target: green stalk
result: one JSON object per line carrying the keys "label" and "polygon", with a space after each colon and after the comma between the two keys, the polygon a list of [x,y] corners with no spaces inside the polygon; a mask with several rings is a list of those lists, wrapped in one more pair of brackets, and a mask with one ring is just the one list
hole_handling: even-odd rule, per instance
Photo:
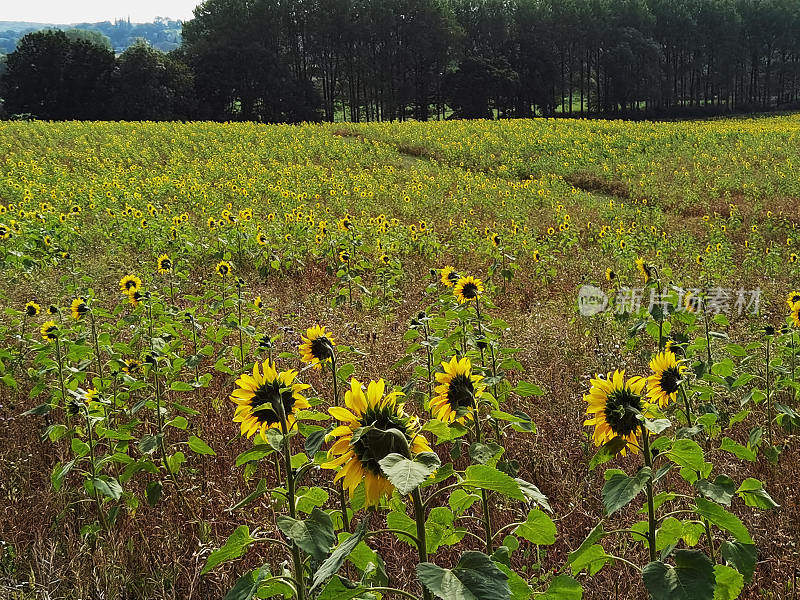
{"label": "green stalk", "polygon": [[692,425],[691,406],[688,398],[682,383],[679,387],[684,401],[685,409],[688,425],[690,427],[694,426]]}
{"label": "green stalk", "polygon": [[[648,540],[650,563],[656,560],[656,524],[654,501],[652,472],[646,482],[646,490],[648,513]],[[645,466],[652,469],[652,457],[650,452],[649,433],[642,425],[643,450]]]}
{"label": "green stalk", "polygon": [[[425,513],[419,488],[416,488],[412,493],[412,497],[414,508],[417,533],[417,546],[419,563],[428,562],[425,522]],[[432,600],[433,596],[424,584],[422,584],[423,594],[424,600]]]}
{"label": "green stalk", "polygon": [[770,447],[773,447],[772,424],[773,417],[772,416],[772,406],[770,388],[770,346],[771,336],[767,336],[766,347],[765,383],[766,391],[767,413],[767,430]]}
{"label": "green stalk", "polygon": [[[350,523],[347,508],[347,501],[343,485],[343,480],[339,479],[337,483],[340,506],[340,509],[342,513],[343,525],[345,531],[350,532]],[[331,347],[331,368],[333,380],[333,406],[338,406],[338,386],[337,363],[335,353]]]}
{"label": "green stalk", "polygon": [[93,497],[95,501],[98,512],[98,517],[104,531],[108,531],[108,525],[99,495],[95,486],[95,481],[97,477],[96,463],[92,427],[88,406],[83,407],[85,411],[86,422],[89,444],[90,462],[91,468]]}
{"label": "green stalk", "polygon": [[[481,489],[481,498],[483,517],[484,532],[486,544],[486,554],[491,555],[493,551],[492,538],[493,539],[491,517],[488,502],[488,495],[486,489]],[[482,443],[481,425],[479,415],[479,408],[475,397],[473,396],[474,417],[476,441]]]}

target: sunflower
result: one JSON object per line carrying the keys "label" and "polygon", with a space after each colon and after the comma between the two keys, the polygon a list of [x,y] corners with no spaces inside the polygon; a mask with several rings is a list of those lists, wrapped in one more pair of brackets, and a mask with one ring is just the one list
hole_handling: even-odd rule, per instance
{"label": "sunflower", "polygon": [[42,336],[44,340],[48,341],[52,341],[57,339],[59,332],[58,328],[54,321],[50,320],[43,324],[40,331]]}
{"label": "sunflower", "polygon": [[793,326],[800,328],[800,302],[796,302],[791,308],[790,314]]}
{"label": "sunflower", "polygon": [[611,282],[615,280],[617,277],[616,273],[610,268],[607,268],[605,272],[605,276],[607,281]]}
{"label": "sunflower", "polygon": [[217,274],[224,278],[229,275],[231,271],[231,265],[226,261],[220,261],[216,266],[216,270]]}
{"label": "sunflower", "polygon": [[33,317],[37,316],[40,312],[41,308],[38,304],[30,300],[25,306],[25,315],[28,317]]}
{"label": "sunflower", "polygon": [[696,313],[699,306],[700,298],[695,295],[690,291],[685,294],[683,302],[686,311],[692,313]]}
{"label": "sunflower", "polygon": [[338,255],[340,261],[346,263],[350,261],[350,253],[345,250],[341,250]]}
{"label": "sunflower", "polygon": [[653,357],[649,366],[654,373],[647,378],[647,395],[653,403],[657,403],[662,408],[676,399],[679,387],[683,379],[683,375],[687,370],[687,366],[678,364],[674,351],[666,350]]}
{"label": "sunflower", "polygon": [[241,424],[241,433],[249,438],[260,431],[263,436],[268,428],[282,429],[281,415],[274,409],[275,403],[280,402],[286,419],[286,425],[289,431],[294,426],[297,410],[310,408],[309,401],[300,393],[311,386],[295,382],[298,373],[294,370],[277,371],[274,363],[266,360],[260,368],[258,361],[254,364],[252,374],[244,373],[236,380],[237,387],[229,397],[236,405],[233,421]]}
{"label": "sunflower", "polygon": [[[584,395],[584,399],[588,404],[586,412],[588,416],[583,425],[590,426],[594,425],[593,440],[597,447],[617,437],[623,438],[628,443],[621,451],[624,455],[629,443],[636,444],[641,423],[638,417],[646,408],[642,396],[647,381],[643,378],[635,376],[625,381],[624,372],[617,370],[603,378],[599,374],[591,380],[591,387],[588,394]],[[638,452],[637,446],[633,445],[630,450]]]}
{"label": "sunflower", "polygon": [[437,395],[431,400],[430,409],[434,417],[444,422],[449,423],[456,421],[460,423],[473,419],[473,405],[483,394],[485,387],[481,382],[482,376],[473,374],[470,359],[465,356],[459,360],[457,356],[453,356],[449,362],[442,362],[442,367],[444,371],[435,373],[436,380],[439,385],[435,389]]}
{"label": "sunflower", "polygon": [[141,368],[142,364],[140,360],[136,359],[129,359],[123,361],[122,369],[125,373],[130,374],[134,374],[138,372]]}
{"label": "sunflower", "polygon": [[261,296],[257,296],[253,301],[253,303],[256,309],[261,309],[263,305],[263,302]]}
{"label": "sunflower", "polygon": [[259,246],[266,246],[268,239],[267,241],[267,236],[262,232],[257,235],[257,236],[256,240]]}
{"label": "sunflower", "polygon": [[449,287],[453,287],[460,277],[453,267],[448,265],[440,270],[440,280],[445,286]]}
{"label": "sunflower", "polygon": [[331,361],[333,357],[334,342],[324,326],[316,325],[306,330],[306,335],[301,337],[302,342],[299,347],[302,361],[313,366],[315,368],[321,368],[321,363]]}
{"label": "sunflower", "polygon": [[399,453],[406,456],[431,451],[428,441],[416,432],[418,420],[405,414],[403,404],[396,402],[402,393],[393,391],[385,395],[385,380],[370,381],[365,394],[359,381],[352,377],[351,388],[345,395],[345,407],[331,407],[328,413],[342,423],[329,434],[328,438],[338,438],[328,452],[328,462],[322,464],[322,468],[338,470],[334,480],[343,479],[343,487],[347,488],[351,497],[363,480],[365,493],[365,507],[374,506],[380,503],[380,499],[391,494],[394,487],[382,472],[379,462],[391,453]]}
{"label": "sunflower", "polygon": [[162,274],[166,274],[171,272],[173,267],[172,261],[167,254],[161,254],[157,260],[157,264],[158,272]]}
{"label": "sunflower", "polygon": [[88,305],[84,297],[80,297],[73,299],[70,309],[71,309],[71,315],[73,319],[78,320],[85,314],[87,313],[89,309]]}
{"label": "sunflower", "polygon": [[638,258],[635,262],[637,269],[643,277],[645,285],[649,283],[651,278],[651,268],[645,262],[643,258]]}
{"label": "sunflower", "polygon": [[796,291],[793,291],[787,296],[786,301],[787,305],[791,310],[796,303],[800,302],[800,292]]}
{"label": "sunflower", "polygon": [[464,276],[459,279],[454,286],[453,293],[454,295],[461,304],[474,300],[485,291],[481,280],[472,276]]}
{"label": "sunflower", "polygon": [[120,289],[122,293],[128,295],[132,294],[136,291],[141,288],[142,284],[141,279],[134,275],[130,274],[125,276],[121,279],[119,283]]}

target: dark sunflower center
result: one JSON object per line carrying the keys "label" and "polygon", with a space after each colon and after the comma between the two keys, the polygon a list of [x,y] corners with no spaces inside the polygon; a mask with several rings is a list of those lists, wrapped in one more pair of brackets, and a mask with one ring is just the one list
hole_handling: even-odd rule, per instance
{"label": "dark sunflower center", "polygon": [[662,372],[660,382],[660,386],[663,391],[669,394],[677,392],[681,378],[680,374],[676,367],[670,367]]}
{"label": "dark sunflower center", "polygon": [[36,308],[32,306],[27,306],[26,311],[27,316],[31,317],[36,315],[37,314],[37,310]]}
{"label": "dark sunflower center", "polygon": [[465,298],[469,299],[473,299],[477,296],[478,290],[477,286],[474,283],[470,282],[464,285],[462,290],[462,294]]}
{"label": "dark sunflower center", "polygon": [[77,305],[76,309],[75,309],[78,314],[84,314],[88,311],[88,307],[85,303],[81,303]]}
{"label": "dark sunflower center", "polygon": [[131,280],[127,280],[126,282],[125,280],[125,286],[126,290],[130,290],[132,288],[136,287],[136,285],[135,281]]}
{"label": "dark sunflower center", "polygon": [[474,388],[473,383],[469,377],[463,374],[459,374],[452,379],[448,387],[447,396],[448,402],[453,410],[473,406]]}
{"label": "dark sunflower center", "polygon": [[447,274],[447,279],[453,283],[457,282],[458,278],[459,278],[457,273],[453,271]]}
{"label": "dark sunflower center", "polygon": [[791,298],[791,302],[794,303],[800,301],[800,295],[793,295]]}
{"label": "dark sunflower center", "polygon": [[639,428],[640,422],[637,416],[642,409],[640,396],[628,390],[614,390],[608,396],[604,413],[606,420],[614,433],[620,436],[627,436]]}
{"label": "dark sunflower center", "polygon": [[332,356],[331,343],[329,339],[325,336],[321,336],[311,341],[311,353],[314,358],[320,361],[326,360]]}
{"label": "dark sunflower center", "polygon": [[[393,453],[398,453],[405,456],[408,454],[408,445],[410,441],[406,432],[406,422],[387,408],[377,410],[370,408],[364,414],[362,420],[362,427],[354,436],[357,440],[352,443],[354,453],[363,466],[375,475],[385,477],[378,461]],[[405,435],[405,443],[399,436]]]}
{"label": "dark sunflower center", "polygon": [[278,402],[282,403],[284,414],[288,416],[292,411],[295,401],[291,390],[286,390],[281,393],[281,383],[277,380],[270,383],[268,382],[261,385],[256,391],[251,403],[253,414],[261,424],[265,424],[272,425],[281,422],[281,416],[272,408],[278,406]]}

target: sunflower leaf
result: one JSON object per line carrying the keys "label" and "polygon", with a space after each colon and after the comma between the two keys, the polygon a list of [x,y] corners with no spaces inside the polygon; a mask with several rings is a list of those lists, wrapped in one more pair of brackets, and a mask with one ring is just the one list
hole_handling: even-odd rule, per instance
{"label": "sunflower leaf", "polygon": [[528,514],[526,521],[522,523],[514,530],[514,534],[521,537],[534,544],[541,545],[551,545],[555,543],[556,528],[554,523],[545,513],[538,509],[531,509]]}
{"label": "sunflower leaf", "polygon": [[331,518],[328,514],[314,507],[309,518],[301,521],[284,515],[277,517],[277,525],[285,535],[296,543],[298,547],[317,560],[321,561],[327,556],[336,539]]}
{"label": "sunflower leaf", "polygon": [[714,599],[715,577],[714,568],[710,560],[702,552],[695,550],[677,550],[674,555],[676,566],[674,567],[660,561],[654,561],[645,566],[642,572],[642,576],[646,587],[654,600],[710,600]]}
{"label": "sunflower leaf", "polygon": [[417,574],[421,583],[442,600],[510,600],[511,594],[508,582],[508,576],[484,553],[473,551],[468,551],[463,553],[456,566],[452,569],[444,569],[432,563],[424,562],[417,565]]}
{"label": "sunflower leaf", "polygon": [[589,464],[589,470],[591,471],[596,467],[609,461],[627,446],[627,442],[624,438],[617,436],[606,442],[600,447],[591,460]]}
{"label": "sunflower leaf", "polygon": [[764,488],[762,482],[753,478],[746,478],[736,492],[744,501],[746,505],[766,510],[772,509],[780,507],[771,497]]}
{"label": "sunflower leaf", "polygon": [[338,572],[343,563],[350,554],[363,539],[367,532],[367,519],[364,519],[356,528],[353,534],[337,546],[331,554],[319,567],[314,573],[309,593],[313,592],[318,586]]}
{"label": "sunflower leaf", "polygon": [[466,468],[465,479],[461,481],[462,486],[488,490],[497,492],[514,499],[522,501],[527,500],[519,484],[515,479],[493,467],[486,465],[473,465]]}
{"label": "sunflower leaf", "polygon": [[247,526],[240,526],[229,536],[224,545],[210,554],[201,572],[201,575],[205,574],[220,564],[230,561],[243,555],[247,547],[255,541],[255,538],[251,537]]}
{"label": "sunflower leaf", "polygon": [[753,544],[753,541],[747,529],[738,517],[730,513],[718,505],[700,497],[696,497],[696,510],[697,513],[718,527],[729,532],[735,537],[737,541],[743,544]]}
{"label": "sunflower leaf", "polygon": [[389,480],[401,494],[406,495],[411,493],[422,483],[439,467],[440,463],[437,454],[430,452],[419,453],[413,460],[406,458],[400,454],[394,453],[388,455],[379,461],[382,470]]}
{"label": "sunflower leaf", "polygon": [[744,580],[749,583],[753,575],[755,569],[757,558],[757,553],[755,545],[736,542],[725,541],[722,545],[721,550],[722,556],[727,564],[732,565],[744,576]]}
{"label": "sunflower leaf", "polygon": [[651,476],[651,471],[649,467],[644,467],[631,478],[619,469],[610,469],[606,471],[605,476],[607,481],[603,488],[603,499],[606,515],[610,515],[630,503],[644,488]]}

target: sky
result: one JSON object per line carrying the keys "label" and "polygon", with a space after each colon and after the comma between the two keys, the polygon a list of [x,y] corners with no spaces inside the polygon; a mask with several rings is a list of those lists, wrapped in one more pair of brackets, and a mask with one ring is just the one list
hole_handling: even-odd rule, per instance
{"label": "sky", "polygon": [[112,21],[116,18],[129,18],[134,22],[149,22],[158,16],[184,20],[190,19],[194,8],[201,0],[0,0],[0,21],[23,21],[43,23],[66,24],[84,22]]}

